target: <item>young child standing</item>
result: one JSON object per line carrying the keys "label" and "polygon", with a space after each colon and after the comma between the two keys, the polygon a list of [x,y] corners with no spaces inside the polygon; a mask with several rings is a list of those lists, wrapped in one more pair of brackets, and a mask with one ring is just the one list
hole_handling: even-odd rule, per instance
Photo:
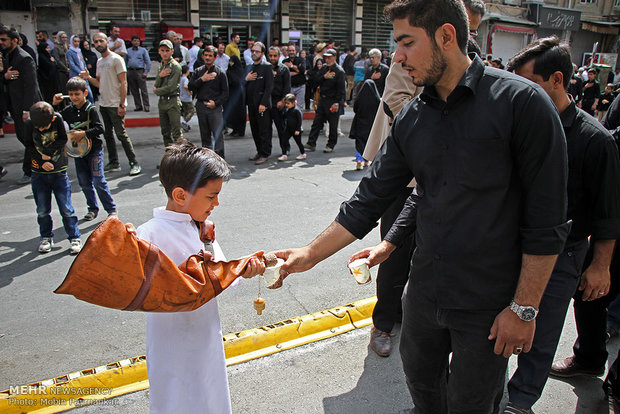
{"label": "young child standing", "polygon": [[[147,366],[150,387],[150,413],[231,413],[231,408],[223,344],[217,302],[215,298],[192,312],[164,313],[147,313],[146,344]],[[204,222],[219,203],[219,196],[223,182],[229,178],[230,172],[228,165],[220,156],[208,149],[195,146],[183,140],[167,147],[160,164],[159,175],[168,199],[166,206],[154,209],[153,218],[137,229],[137,236],[155,244],[177,265],[206,247],[200,239],[199,223]],[[264,273],[265,267],[261,261],[252,259],[242,276],[247,278]],[[213,242],[214,260],[223,260],[223,254],[218,244]]]}
{"label": "young child standing", "polygon": [[67,174],[67,158],[64,147],[67,141],[66,129],[61,115],[54,112],[53,107],[47,102],[41,101],[32,105],[30,109],[30,119],[25,122],[25,145],[32,155],[31,167],[32,171],[31,185],[37,209],[37,218],[41,238],[38,250],[41,253],[49,253],[53,245],[53,224],[51,214],[51,207],[52,193],[55,198],[62,217],[63,225],[70,241],[70,254],[74,255],[79,253],[82,247],[78,225],[78,221],[71,202],[71,187]]}
{"label": "young child standing", "polygon": [[598,121],[602,121],[615,97],[613,89],[615,85],[611,84],[607,84],[604,93],[599,98],[598,105],[597,103]]}
{"label": "young child standing", "polygon": [[[73,77],[67,83],[67,88],[71,105],[65,107],[60,113],[71,130],[70,139],[77,144],[85,137],[91,141],[91,150],[83,156],[74,159],[78,181],[87,202],[88,211],[83,219],[87,221],[93,220],[97,217],[99,209],[96,196],[97,195],[108,215],[117,214],[117,208],[110,192],[104,173],[104,153],[102,136],[104,129],[98,109],[87,100],[88,92],[86,81],[79,77]],[[63,101],[62,94],[58,93],[53,98],[54,107]]]}
{"label": "young child standing", "polygon": [[183,65],[181,69],[182,73],[180,83],[180,96],[181,106],[182,127],[185,132],[189,131],[191,128],[189,122],[194,114],[194,109],[192,93],[188,87],[189,82],[188,77],[190,73],[188,65]]}
{"label": "young child standing", "polygon": [[286,109],[284,114],[285,130],[280,145],[282,149],[282,155],[277,159],[280,161],[286,161],[288,158],[288,153],[290,149],[290,138],[293,137],[298,146],[300,153],[296,158],[298,160],[306,160],[306,155],[305,150],[301,140],[302,132],[302,112],[296,105],[296,96],[290,92],[284,98],[284,102]]}

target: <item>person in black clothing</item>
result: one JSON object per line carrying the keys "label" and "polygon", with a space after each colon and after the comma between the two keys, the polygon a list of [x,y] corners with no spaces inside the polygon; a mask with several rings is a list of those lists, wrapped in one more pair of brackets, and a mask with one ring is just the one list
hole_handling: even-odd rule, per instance
{"label": "person in black clothing", "polygon": [[2,75],[6,86],[9,100],[9,108],[14,121],[17,138],[25,147],[22,167],[24,175],[18,183],[23,184],[30,183],[31,169],[31,154],[29,148],[25,146],[26,134],[23,124],[28,117],[28,110],[35,103],[41,100],[41,96],[37,80],[36,64],[33,58],[18,45],[19,35],[16,31],[5,26],[0,26],[0,46],[7,55]]}
{"label": "person in black clothing", "polygon": [[368,54],[370,62],[368,70],[366,71],[364,80],[370,79],[374,81],[380,96],[382,95],[385,87],[385,80],[389,72],[389,67],[382,63],[381,62],[381,51],[378,49],[371,49]]}
{"label": "person in black clothing", "polygon": [[596,79],[597,71],[593,68],[588,69],[588,81],[584,84],[583,89],[583,93],[582,104],[581,108],[589,114],[593,116],[597,106],[600,94],[600,87],[599,83]]}
{"label": "person in black clothing", "polygon": [[573,71],[567,92],[573,99],[579,107],[582,97],[583,93],[583,82],[582,77],[578,75],[577,70],[577,65],[573,64]]}
{"label": "person in black clothing", "polygon": [[353,89],[355,72],[354,64],[356,60],[356,55],[357,55],[355,46],[350,46],[347,52],[347,55],[344,59],[342,67],[345,72],[347,85],[346,94],[346,99],[349,104],[352,98],[351,94]]}
{"label": "person in black clothing", "polygon": [[39,63],[37,72],[38,76],[39,85],[42,96],[45,101],[51,104],[52,103],[54,94],[59,91],[57,75],[56,70],[57,70],[55,62],[49,51],[50,47],[47,42],[40,42],[37,47],[39,58]]}
{"label": "person in black clothing", "polygon": [[284,161],[288,160],[288,154],[290,150],[290,145],[289,141],[291,137],[293,137],[300,151],[300,155],[295,158],[298,160],[306,160],[306,154],[303,146],[301,137],[303,132],[302,125],[303,116],[301,111],[297,105],[297,101],[295,95],[290,93],[284,97],[284,101],[286,109],[284,113],[284,119],[285,127],[284,136],[286,145],[283,149],[283,154],[277,159],[280,161]]}
{"label": "person in black clothing", "polygon": [[246,76],[246,100],[251,131],[256,147],[256,154],[248,159],[254,161],[257,166],[266,162],[271,154],[272,147],[271,140],[271,116],[269,110],[271,106],[271,94],[273,87],[274,78],[273,73],[273,66],[268,63],[261,63],[266,50],[263,42],[255,42],[251,49],[251,55],[254,63],[248,68],[248,72]]}
{"label": "person in black clothing", "polygon": [[220,156],[224,158],[223,119],[223,103],[227,101],[229,96],[228,80],[225,72],[214,64],[217,50],[214,46],[206,46],[202,54],[205,65],[197,69],[194,73],[189,83],[188,87],[193,93],[193,98],[196,99],[196,111],[199,123],[202,146],[212,149]]}
{"label": "person in black clothing", "polygon": [[276,256],[285,260],[274,288],[280,287],[288,273],[307,270],[358,238],[363,238],[414,177],[423,193],[416,215],[416,247],[407,287],[404,291],[400,351],[407,382],[416,409],[423,413],[467,412],[485,414],[496,413],[503,393],[507,360],[513,353],[528,352],[534,335],[537,307],[559,252],[563,249],[570,225],[566,218],[567,170],[566,142],[557,110],[542,89],[509,72],[485,67],[477,56],[472,62],[467,55],[468,19],[462,0],[399,0],[385,7],[386,16],[392,21],[397,48],[393,59],[409,72],[415,85],[424,86],[424,92],[409,103],[395,118],[390,134],[351,199],[343,203],[334,222],[310,244],[301,248],[276,251]]}
{"label": "person in black clothing", "polygon": [[291,75],[291,91],[296,97],[300,109],[303,110],[303,106],[305,102],[306,78],[305,74],[306,70],[306,61],[303,57],[297,56],[297,47],[292,41],[287,48],[288,57],[281,62],[288,67]]}
{"label": "person in black clothing", "polygon": [[19,33],[20,37],[19,46],[30,55],[31,55],[34,61],[36,62],[37,60],[35,51],[29,46],[28,41],[28,40],[25,34],[21,33]]}
{"label": "person in black clothing", "polygon": [[271,117],[276,128],[283,156],[287,153],[288,141],[284,134],[284,120],[283,113],[285,106],[284,97],[291,92],[291,76],[288,68],[285,64],[278,63],[280,55],[277,47],[273,46],[269,48],[268,57],[269,62],[272,64],[274,80],[271,96]]}
{"label": "person in black clothing", "polygon": [[369,162],[362,157],[380,102],[381,98],[380,94],[376,85],[376,81],[367,78],[362,86],[353,107],[355,115],[351,125],[350,133],[349,137],[355,140],[356,160],[356,170],[362,170],[362,162],[367,166]]}
{"label": "person in black clothing", "polygon": [[242,137],[245,135],[246,119],[247,116],[245,102],[244,73],[243,67],[238,56],[234,55],[230,59],[228,69],[226,73],[229,85],[229,100],[224,111],[224,116],[225,122],[231,129],[229,136],[234,137]]}
{"label": "person in black clothing", "polygon": [[[507,70],[512,71],[540,85],[552,99],[560,115],[566,136],[569,167],[568,192],[568,217],[573,223],[563,251],[559,256],[540,304],[540,314],[537,320],[535,337],[530,352],[518,356],[519,365],[508,385],[510,400],[509,405],[528,412],[540,397],[550,371],[562,330],[568,306],[577,289],[580,275],[584,301],[595,299],[609,293],[609,266],[616,237],[620,237],[620,181],[620,160],[611,135],[594,119],[578,108],[566,91],[573,71],[569,46],[562,44],[556,36],[537,40],[518,53],[509,61]],[[594,244],[595,258],[581,274],[588,247],[588,238]]]}
{"label": "person in black clothing", "polygon": [[324,150],[325,154],[332,152],[337,143],[338,133],[338,125],[340,114],[344,113],[345,87],[345,74],[343,70],[336,62],[336,52],[332,49],[327,49],[324,53],[325,64],[319,71],[316,78],[316,83],[320,88],[320,98],[307,142],[304,147],[314,152],[320,131],[326,121],[329,123],[329,135],[327,144]]}
{"label": "person in black clothing", "polygon": [[606,85],[604,93],[600,96],[599,101],[597,105],[597,120],[602,121],[615,97],[613,89],[614,87],[613,82]]}
{"label": "person in black clothing", "polygon": [[[81,50],[85,61],[86,69],[89,73],[91,77],[96,77],[97,62],[98,58],[96,54],[92,51],[90,43],[88,39],[82,39],[80,45]],[[93,97],[95,101],[98,99],[100,89],[91,84],[90,87],[93,93]]]}

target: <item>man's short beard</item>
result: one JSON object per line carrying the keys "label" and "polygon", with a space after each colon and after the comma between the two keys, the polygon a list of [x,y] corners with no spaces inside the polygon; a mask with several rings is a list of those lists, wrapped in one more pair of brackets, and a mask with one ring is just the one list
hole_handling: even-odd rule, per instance
{"label": "man's short beard", "polygon": [[435,41],[433,41],[431,61],[431,65],[427,73],[426,78],[419,81],[418,82],[414,76],[413,83],[417,86],[433,86],[439,82],[445,72],[447,65],[446,60],[438,46]]}

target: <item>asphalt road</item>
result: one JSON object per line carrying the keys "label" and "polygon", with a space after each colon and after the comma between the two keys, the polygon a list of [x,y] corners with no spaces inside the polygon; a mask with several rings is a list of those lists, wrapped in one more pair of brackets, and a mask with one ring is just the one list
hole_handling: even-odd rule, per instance
{"label": "asphalt road", "polygon": [[[36,251],[39,240],[34,201],[29,187],[14,184],[21,175],[19,160],[23,149],[12,134],[0,140],[0,163],[10,170],[0,182],[0,389],[33,382],[144,354],[144,314],[105,309],[52,293],[62,281],[72,261],[56,205],[53,212],[56,245],[51,253],[40,256]],[[277,162],[278,144],[274,137],[274,155],[267,164],[257,166],[246,160],[255,150],[247,127],[246,137],[226,140],[227,159],[233,167],[233,176],[223,189],[218,207],[211,218],[216,224],[217,238],[229,259],[257,251],[305,245],[333,220],[341,202],[350,197],[363,173],[355,170],[353,141],[342,137],[333,154],[310,153],[307,161]],[[234,412],[243,413],[344,413],[395,413],[411,408],[397,351],[388,358],[379,358],[367,347],[369,328],[364,328],[330,339],[231,367],[228,371]],[[219,300],[223,332],[231,333],[330,308],[374,295],[374,284],[358,286],[344,267],[351,253],[380,240],[376,229],[362,241],[358,241],[307,272],[289,277],[281,290],[263,292],[268,307],[262,316],[257,316],[251,304],[258,288],[255,281],[245,281],[239,288],[224,292]],[[138,177],[127,177],[128,165],[119,147],[123,171],[110,174],[108,178],[121,220],[139,225],[150,219],[152,208],[165,204],[165,195],[158,181],[156,166],[163,152],[159,128],[136,128],[129,131],[144,171]],[[536,413],[595,413],[602,397],[601,378],[583,378],[565,382],[550,380],[541,401],[534,407]],[[114,405],[83,408],[75,411],[121,413],[147,413],[147,390],[117,398]],[[575,336],[574,323],[570,312],[557,356],[569,356]],[[73,203],[79,218],[87,212],[72,166],[70,172],[73,189]],[[91,222],[79,222],[84,240],[104,217]],[[186,136],[195,143],[200,142],[196,125]],[[350,118],[342,121],[342,130],[348,134]],[[609,351],[614,356],[619,344],[612,340]],[[309,132],[310,121],[304,121],[304,129]],[[323,136],[319,141],[319,150],[326,143]],[[513,370],[517,360],[511,357],[510,365]]]}

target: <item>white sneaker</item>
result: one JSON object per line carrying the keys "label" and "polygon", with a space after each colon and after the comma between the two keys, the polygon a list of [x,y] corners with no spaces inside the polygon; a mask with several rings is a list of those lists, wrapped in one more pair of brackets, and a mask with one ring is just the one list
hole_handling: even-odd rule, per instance
{"label": "white sneaker", "polygon": [[306,153],[304,153],[299,155],[295,158],[298,160],[306,160],[307,156]]}
{"label": "white sneaker", "polygon": [[288,158],[286,154],[284,154],[282,155],[276,159],[279,161],[287,161]]}
{"label": "white sneaker", "polygon": [[45,237],[41,239],[38,249],[38,252],[43,254],[48,253],[52,250],[53,242],[54,241],[50,238]]}
{"label": "white sneaker", "polygon": [[70,240],[70,246],[69,253],[72,255],[76,255],[81,251],[82,247],[82,243],[80,239],[74,239]]}

